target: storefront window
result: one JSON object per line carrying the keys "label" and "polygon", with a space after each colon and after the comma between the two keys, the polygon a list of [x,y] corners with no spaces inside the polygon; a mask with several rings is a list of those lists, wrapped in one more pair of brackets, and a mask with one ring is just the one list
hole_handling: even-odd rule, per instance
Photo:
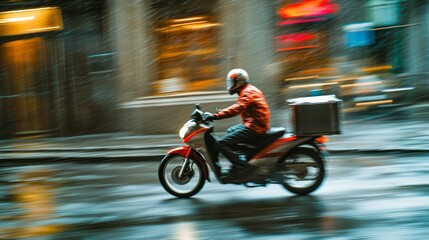
{"label": "storefront window", "polygon": [[277,55],[277,59],[281,62],[283,71],[281,76],[282,86],[282,92],[288,94],[293,92],[294,96],[306,96],[313,88],[330,88],[329,84],[321,83],[318,79],[334,75],[334,70],[331,66],[330,45],[332,41],[330,34],[332,27],[332,20],[340,10],[340,6],[336,1],[292,0],[281,0],[277,7],[277,30],[274,39]]}
{"label": "storefront window", "polygon": [[384,65],[385,69],[383,70],[391,70],[395,73],[401,73],[403,70],[403,62],[402,60],[404,56],[403,52],[402,43],[401,45],[404,33],[403,34],[404,28],[395,28],[393,29],[381,29],[376,31],[376,40],[370,51],[372,67],[378,66],[379,68]]}
{"label": "storefront window", "polygon": [[217,1],[186,1],[186,4],[179,1],[158,1],[157,4],[153,4],[156,18],[156,25],[155,34],[157,38],[157,62],[159,69],[158,78],[154,84],[154,90],[155,94],[168,94],[180,92],[199,91],[206,91],[219,90],[223,86],[220,75],[220,62],[221,56],[219,50],[219,29],[221,25],[218,21],[216,13],[214,10]]}
{"label": "storefront window", "polygon": [[288,97],[299,97],[308,96],[316,92],[320,94],[335,94],[341,97],[351,109],[357,107],[369,107],[387,104],[397,104],[404,90],[412,89],[395,75],[405,72],[405,50],[404,45],[407,28],[414,24],[408,24],[403,12],[410,7],[406,2],[377,0],[359,3],[343,0],[281,0],[278,5],[277,12],[278,18],[277,29],[275,38],[277,58],[281,61],[284,70],[281,81],[283,93]]}

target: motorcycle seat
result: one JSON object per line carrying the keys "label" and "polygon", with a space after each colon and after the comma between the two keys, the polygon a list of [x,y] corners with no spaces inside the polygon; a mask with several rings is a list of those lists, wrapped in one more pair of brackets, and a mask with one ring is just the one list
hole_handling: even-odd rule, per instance
{"label": "motorcycle seat", "polygon": [[270,129],[266,134],[267,135],[270,137],[272,136],[278,138],[282,136],[286,133],[286,129],[282,127],[274,127]]}
{"label": "motorcycle seat", "polygon": [[286,129],[281,127],[273,127],[265,134],[261,135],[256,139],[255,139],[254,143],[250,144],[245,144],[241,143],[237,144],[242,147],[245,147],[249,149],[260,149],[264,147],[272,142],[277,139],[281,137],[286,133]]}
{"label": "motorcycle seat", "polygon": [[286,129],[281,127],[273,127],[265,134],[259,142],[258,147],[262,146],[260,145],[264,145],[268,144],[281,137],[286,133]]}

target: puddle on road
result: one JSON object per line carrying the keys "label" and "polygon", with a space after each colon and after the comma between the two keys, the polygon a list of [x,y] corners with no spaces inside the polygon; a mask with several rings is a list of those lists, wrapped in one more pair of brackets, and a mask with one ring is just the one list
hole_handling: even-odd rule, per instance
{"label": "puddle on road", "polygon": [[8,200],[9,211],[3,212],[0,220],[0,239],[9,239],[36,238],[58,233],[64,231],[67,226],[63,224],[55,223],[57,219],[56,212],[57,205],[55,199],[55,190],[58,186],[50,181],[54,174],[53,170],[45,169],[35,169],[33,170],[27,170],[20,172],[14,173],[14,181],[10,181],[7,187],[9,191],[7,195]]}

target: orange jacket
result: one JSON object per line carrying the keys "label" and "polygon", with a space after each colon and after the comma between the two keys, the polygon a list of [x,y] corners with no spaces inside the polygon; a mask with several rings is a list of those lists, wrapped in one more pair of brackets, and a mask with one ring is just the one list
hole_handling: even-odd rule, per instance
{"label": "orange jacket", "polygon": [[260,134],[264,134],[269,130],[270,126],[270,111],[269,107],[261,90],[250,84],[247,84],[240,90],[238,99],[236,103],[232,105],[227,108],[222,110],[214,115],[215,119],[220,119],[229,118],[235,116],[239,114],[242,119],[243,124],[247,127]]}

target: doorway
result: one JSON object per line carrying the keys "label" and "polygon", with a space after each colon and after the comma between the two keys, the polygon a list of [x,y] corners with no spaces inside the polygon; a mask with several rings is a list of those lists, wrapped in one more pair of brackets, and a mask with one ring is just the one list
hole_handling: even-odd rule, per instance
{"label": "doorway", "polygon": [[22,39],[1,43],[0,48],[0,100],[2,133],[6,137],[37,136],[49,134],[54,128],[53,122],[54,110],[52,95],[50,71],[47,47],[44,38],[40,37],[32,37],[34,38]]}

